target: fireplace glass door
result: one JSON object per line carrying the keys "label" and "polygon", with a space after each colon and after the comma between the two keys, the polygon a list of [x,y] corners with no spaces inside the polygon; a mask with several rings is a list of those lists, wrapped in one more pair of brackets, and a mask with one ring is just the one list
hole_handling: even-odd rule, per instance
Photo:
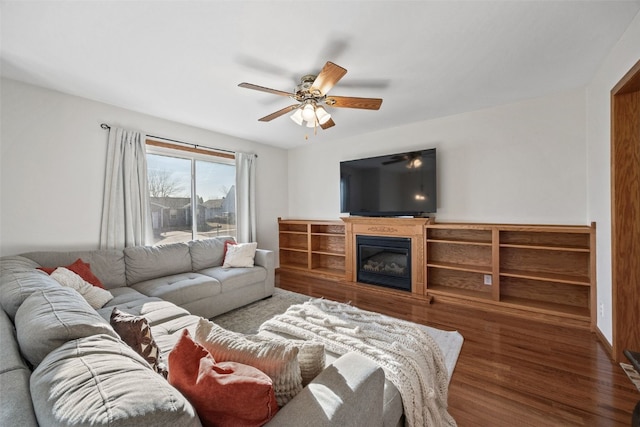
{"label": "fireplace glass door", "polygon": [[411,291],[411,239],[379,236],[365,236],[357,235],[356,239],[357,249],[357,278],[358,282],[366,283],[408,291]]}

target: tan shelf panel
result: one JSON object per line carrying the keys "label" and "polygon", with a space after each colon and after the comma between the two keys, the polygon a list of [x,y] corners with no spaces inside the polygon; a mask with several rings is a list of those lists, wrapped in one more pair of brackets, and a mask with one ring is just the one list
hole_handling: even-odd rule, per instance
{"label": "tan shelf panel", "polygon": [[483,246],[487,246],[491,247],[492,243],[491,242],[469,241],[455,240],[435,239],[427,239],[427,243],[449,244],[462,245]]}
{"label": "tan shelf panel", "polygon": [[546,228],[543,227],[538,230],[524,230],[500,229],[500,236],[499,238],[500,244],[519,245],[533,247],[579,248],[588,250],[590,246],[590,227],[566,228],[568,227]]}
{"label": "tan shelf panel", "polygon": [[311,224],[311,234],[315,235],[317,234],[336,235],[340,235],[345,236],[345,227],[343,223],[338,224],[328,223],[320,223],[318,224]]}
{"label": "tan shelf panel", "polygon": [[344,269],[338,269],[323,267],[317,267],[319,268],[315,268],[311,269],[311,271],[316,272],[322,274],[341,277],[344,277],[345,274]]}
{"label": "tan shelf panel", "polygon": [[306,263],[301,263],[288,261],[287,263],[286,261],[286,265],[281,264],[280,268],[284,268],[300,270],[308,270],[308,267]]}
{"label": "tan shelf panel", "polygon": [[492,270],[491,266],[484,266],[465,264],[452,263],[442,262],[428,262],[426,267],[439,268],[460,271],[472,272],[486,274],[491,274]]}
{"label": "tan shelf panel", "polygon": [[346,242],[344,235],[322,234],[313,234],[311,237],[311,248],[312,252],[317,253],[337,254],[344,255]]}
{"label": "tan shelf panel", "polygon": [[435,285],[428,288],[428,293],[432,293],[434,295],[442,295],[464,297],[470,299],[476,299],[486,301],[491,301],[492,297],[491,293],[487,292],[483,292],[474,290],[452,287],[441,285]]}
{"label": "tan shelf panel", "polygon": [[517,244],[502,244],[498,245],[502,248],[514,248],[525,249],[542,250],[557,251],[576,252],[580,252],[589,253],[591,249],[582,247],[557,246],[539,245]]}
{"label": "tan shelf panel", "polygon": [[340,257],[344,258],[346,256],[344,252],[340,252],[324,251],[319,251],[315,250],[310,253],[315,254],[330,256]]}
{"label": "tan shelf panel", "polygon": [[590,279],[585,276],[580,276],[542,272],[533,272],[524,270],[506,269],[502,269],[500,272],[500,276],[520,278],[536,280],[550,282],[554,282],[574,285],[583,286],[591,286]]}
{"label": "tan shelf panel", "polygon": [[279,243],[281,248],[297,249],[302,250],[307,250],[308,244],[307,233],[291,232],[281,232],[279,236]]}
{"label": "tan shelf panel", "polygon": [[500,303],[507,305],[510,305],[516,307],[524,307],[538,311],[553,314],[561,313],[575,318],[588,319],[590,316],[590,310],[586,307],[581,307],[537,300],[514,297],[501,297]]}
{"label": "tan shelf panel", "polygon": [[467,243],[488,244],[490,245],[492,241],[492,233],[491,228],[483,227],[475,227],[453,228],[431,224],[426,226],[426,236],[428,241],[441,241]]}
{"label": "tan shelf panel", "polygon": [[280,233],[302,233],[307,234],[307,224],[303,223],[291,222],[279,222]]}
{"label": "tan shelf panel", "polygon": [[306,253],[307,251],[307,249],[301,248],[281,247],[280,250],[283,251],[301,252]]}

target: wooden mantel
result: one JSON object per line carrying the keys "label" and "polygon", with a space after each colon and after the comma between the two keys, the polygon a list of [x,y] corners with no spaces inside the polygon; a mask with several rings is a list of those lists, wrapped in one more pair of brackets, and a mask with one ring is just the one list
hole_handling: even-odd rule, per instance
{"label": "wooden mantel", "polygon": [[425,275],[425,225],[431,222],[432,218],[397,218],[375,217],[341,217],[345,224],[345,279],[350,282],[357,282],[356,235],[379,236],[411,238],[411,261],[412,265],[411,272],[411,290],[413,294],[426,296]]}

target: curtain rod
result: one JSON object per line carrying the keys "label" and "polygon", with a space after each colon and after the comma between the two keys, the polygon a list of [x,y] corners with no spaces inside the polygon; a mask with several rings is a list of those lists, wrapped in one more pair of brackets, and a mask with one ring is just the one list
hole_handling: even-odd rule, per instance
{"label": "curtain rod", "polygon": [[[230,153],[235,155],[235,152],[230,150],[221,149],[190,143],[168,138],[151,135],[146,134],[147,137],[152,138],[159,139],[176,143],[191,146],[195,148],[202,148],[215,151]],[[101,129],[110,130],[112,127],[107,124],[104,123],[100,124]]]}

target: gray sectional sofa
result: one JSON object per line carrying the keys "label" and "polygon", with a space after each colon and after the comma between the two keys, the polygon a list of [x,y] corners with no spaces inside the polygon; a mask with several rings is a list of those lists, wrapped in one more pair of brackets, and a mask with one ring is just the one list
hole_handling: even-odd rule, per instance
{"label": "gray sectional sofa", "polygon": [[[274,290],[274,254],[266,250],[256,250],[254,267],[222,268],[225,237],[209,239],[154,247],[135,247],[117,251],[34,252],[0,258],[0,361],[0,425],[40,426],[200,426],[201,422],[193,406],[137,353],[122,341],[109,322],[114,306],[127,313],[146,317],[164,361],[185,328],[195,337],[195,329],[201,317],[210,318],[271,295]],[[335,360],[299,394],[278,412],[268,425],[277,426],[382,425],[384,374],[378,366],[361,356],[352,353]],[[77,291],[62,286],[36,267],[54,267],[71,265],[77,258],[89,263],[93,272],[114,297],[103,308],[93,309]]]}

